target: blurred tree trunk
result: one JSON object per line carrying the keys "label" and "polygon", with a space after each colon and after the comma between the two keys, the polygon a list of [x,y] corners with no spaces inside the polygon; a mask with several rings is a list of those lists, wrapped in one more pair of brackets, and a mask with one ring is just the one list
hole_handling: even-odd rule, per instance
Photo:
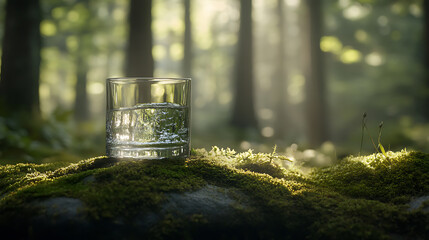
{"label": "blurred tree trunk", "polygon": [[[423,22],[424,34],[423,45],[425,49],[424,54],[424,62],[425,70],[424,75],[425,73],[424,79],[425,77],[426,88],[424,92],[425,93],[424,98],[424,102],[429,102],[429,0],[424,0],[423,3],[424,23]],[[427,120],[429,120],[429,109],[425,103],[420,104],[422,105],[423,117]]]}
{"label": "blurred tree trunk", "polygon": [[285,60],[285,34],[284,13],[283,6],[284,8],[283,0],[277,0],[277,15],[279,36],[278,51],[278,58],[276,63],[275,78],[273,82],[275,94],[275,103],[274,107],[276,116],[275,129],[275,136],[280,139],[282,139],[286,136],[287,130],[289,123],[286,112],[288,104],[287,103],[286,83],[287,75],[285,69],[286,69]]}
{"label": "blurred tree trunk", "polygon": [[[154,62],[152,54],[152,43],[153,45],[151,23],[152,25],[152,0],[131,0],[129,8],[129,32],[128,45],[126,59],[126,75],[129,77],[153,77],[154,67]],[[151,90],[149,85],[140,84],[139,93],[139,102],[150,102],[151,98]]]}
{"label": "blurred tree trunk", "polygon": [[[114,40],[115,39],[109,39],[108,50],[107,48],[106,67],[106,76],[111,76],[114,68],[114,64],[113,55],[115,47]],[[116,2],[109,2],[108,7],[108,12],[109,20],[108,24],[112,26],[115,22],[114,17],[114,11],[116,8]]]}
{"label": "blurred tree trunk", "polygon": [[254,103],[253,80],[253,52],[252,29],[252,0],[240,0],[240,19],[239,38],[237,46],[236,70],[235,83],[235,96],[233,108],[232,123],[234,126],[242,128],[257,128],[257,122],[255,114]]}
{"label": "blurred tree trunk", "polygon": [[41,39],[40,32],[41,10],[39,0],[8,0],[6,4],[6,11],[5,28],[3,42],[0,87],[0,99],[6,111],[20,111],[38,116],[40,111],[39,102],[39,71],[40,61]]}
{"label": "blurred tree trunk", "polygon": [[322,63],[322,53],[320,47],[320,41],[322,34],[322,27],[323,23],[322,14],[322,1],[318,0],[306,0],[306,6],[307,13],[306,17],[307,21],[307,29],[308,51],[306,55],[305,63],[308,68],[306,71],[306,82],[305,86],[306,94],[306,118],[307,134],[310,146],[312,147],[316,147],[327,140],[327,122],[326,115],[325,82],[324,73]]}
{"label": "blurred tree trunk", "polygon": [[[74,117],[76,121],[81,122],[88,120],[90,115],[89,106],[88,96],[87,91],[87,83],[88,63],[89,65],[88,57],[90,57],[86,53],[90,47],[88,46],[90,41],[89,36],[90,31],[88,28],[88,24],[84,24],[81,28],[78,33],[79,46],[77,50],[75,59],[76,63],[76,79],[77,79],[75,87]],[[89,10],[89,5],[88,0],[80,0],[81,3]],[[88,21],[90,20],[86,19]]]}
{"label": "blurred tree trunk", "polygon": [[87,84],[88,62],[87,57],[83,54],[84,49],[81,45],[83,44],[84,40],[84,36],[79,36],[79,47],[76,58],[76,71],[77,71],[76,75],[77,81],[75,87],[75,93],[74,116],[76,121],[81,122],[85,121],[89,119],[89,104],[87,90]]}
{"label": "blurred tree trunk", "polygon": [[192,44],[191,23],[191,17],[190,19],[191,11],[191,5],[190,0],[184,0],[184,21],[185,25],[184,40],[184,51],[183,72],[183,76],[186,77],[191,77],[192,61]]}
{"label": "blurred tree trunk", "polygon": [[131,0],[129,10],[129,32],[128,45],[126,59],[126,76],[153,77],[154,66],[154,62],[152,54],[152,32],[151,28],[152,18],[152,0]]}

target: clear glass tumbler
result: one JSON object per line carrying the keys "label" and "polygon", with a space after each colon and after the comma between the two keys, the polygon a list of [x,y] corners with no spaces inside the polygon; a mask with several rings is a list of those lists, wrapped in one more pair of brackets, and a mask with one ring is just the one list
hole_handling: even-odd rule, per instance
{"label": "clear glass tumbler", "polygon": [[106,152],[108,156],[118,158],[154,159],[175,158],[185,158],[189,156],[190,144],[191,78],[150,78],[128,77],[126,78],[109,78],[106,83],[107,89],[106,136]]}

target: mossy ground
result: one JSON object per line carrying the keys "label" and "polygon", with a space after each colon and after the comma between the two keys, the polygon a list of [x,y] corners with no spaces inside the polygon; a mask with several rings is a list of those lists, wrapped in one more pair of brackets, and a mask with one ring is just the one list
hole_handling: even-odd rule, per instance
{"label": "mossy ground", "polygon": [[[237,200],[252,203],[248,209],[238,209],[239,219],[246,223],[240,227],[229,229],[228,236],[234,238],[291,239],[389,239],[393,238],[424,239],[429,235],[429,214],[419,209],[409,212],[407,203],[414,197],[429,195],[429,155],[417,152],[389,152],[387,156],[378,154],[362,157],[349,157],[330,167],[314,169],[312,173],[304,175],[290,163],[288,159],[275,153],[269,154],[246,152],[238,154],[231,150],[215,148],[208,152],[202,149],[194,150],[190,159],[184,160],[140,161],[120,161],[104,157],[90,159],[66,166],[58,164],[21,164],[0,166],[0,226],[8,226],[19,229],[29,223],[29,219],[40,210],[32,204],[36,201],[54,197],[68,197],[82,200],[85,204],[88,218],[98,221],[121,219],[130,223],[142,213],[150,211],[155,213],[166,200],[166,194],[188,192],[200,189],[208,184],[242,191],[244,195],[236,196]],[[204,234],[201,229],[213,229],[203,215],[197,215],[182,217],[167,215],[146,233],[153,238],[175,237],[196,238]],[[25,228],[22,232],[24,237],[26,232]],[[247,235],[244,231],[251,231]]]}

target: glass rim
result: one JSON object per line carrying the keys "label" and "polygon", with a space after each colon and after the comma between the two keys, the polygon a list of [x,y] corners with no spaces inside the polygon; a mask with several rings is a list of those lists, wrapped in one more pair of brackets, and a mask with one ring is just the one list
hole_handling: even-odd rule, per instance
{"label": "glass rim", "polygon": [[109,82],[118,83],[126,83],[145,82],[172,82],[177,83],[186,82],[190,82],[192,78],[178,77],[113,77],[111,78],[107,78],[108,83]]}

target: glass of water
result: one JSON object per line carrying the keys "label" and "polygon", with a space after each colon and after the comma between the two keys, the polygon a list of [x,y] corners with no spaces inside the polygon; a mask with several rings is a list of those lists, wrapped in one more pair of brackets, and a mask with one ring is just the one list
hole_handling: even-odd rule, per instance
{"label": "glass of water", "polygon": [[150,78],[129,77],[125,78],[107,78],[106,146],[106,152],[108,156],[118,158],[154,159],[175,158],[185,158],[189,156],[190,144],[190,116],[191,82],[191,78]]}

